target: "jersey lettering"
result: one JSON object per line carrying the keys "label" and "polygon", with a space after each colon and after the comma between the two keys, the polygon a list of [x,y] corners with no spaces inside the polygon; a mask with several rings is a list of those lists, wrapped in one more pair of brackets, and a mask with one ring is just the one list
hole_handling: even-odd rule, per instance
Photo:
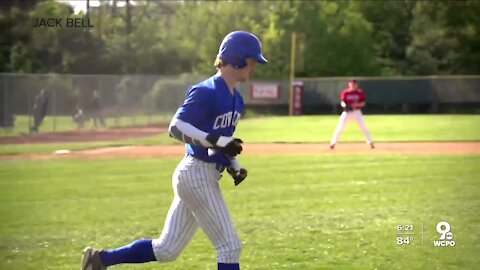
{"label": "jersey lettering", "polygon": [[235,112],[233,115],[233,122],[232,119],[232,112],[229,112],[222,115],[217,116],[214,122],[213,130],[214,129],[215,130],[221,128],[225,128],[231,126],[231,125],[236,126],[238,122],[240,119],[241,114],[236,111]]}
{"label": "jersey lettering", "polygon": [[358,101],[360,98],[358,94],[349,94],[346,96],[346,100],[351,101]]}

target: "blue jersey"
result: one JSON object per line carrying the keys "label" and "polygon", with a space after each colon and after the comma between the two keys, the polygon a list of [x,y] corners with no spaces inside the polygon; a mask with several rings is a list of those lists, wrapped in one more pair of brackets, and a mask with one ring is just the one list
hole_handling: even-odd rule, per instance
{"label": "blue jersey", "polygon": [[[235,88],[233,96],[225,82],[219,75],[215,75],[198,84],[191,87],[183,104],[176,112],[175,117],[194,126],[198,129],[210,134],[229,137],[233,135],[237,124],[244,110],[244,102],[240,93]],[[226,166],[230,165],[229,159],[219,151],[209,157],[208,152],[208,148],[190,144],[186,144],[186,150],[187,154],[193,156],[206,162],[215,163],[219,163]]]}

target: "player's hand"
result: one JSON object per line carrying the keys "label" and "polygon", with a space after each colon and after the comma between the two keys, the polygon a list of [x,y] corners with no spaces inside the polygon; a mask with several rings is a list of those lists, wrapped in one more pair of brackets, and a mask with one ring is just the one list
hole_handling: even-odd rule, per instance
{"label": "player's hand", "polygon": [[234,180],[234,182],[235,186],[239,185],[247,176],[248,174],[247,170],[245,168],[241,168],[238,170],[233,169],[235,168],[229,167],[227,168],[227,172],[231,175]]}
{"label": "player's hand", "polygon": [[210,134],[206,137],[206,140],[212,144],[215,148],[219,148],[221,152],[231,158],[236,156],[241,153],[243,149],[242,145],[243,141],[241,139],[237,138],[221,136]]}
{"label": "player's hand", "polygon": [[240,154],[242,154],[241,153],[243,149],[242,145],[243,141],[241,139],[235,138],[233,140],[229,142],[226,146],[220,149],[223,153],[229,157],[234,157]]}
{"label": "player's hand", "polygon": [[348,112],[353,110],[355,108],[351,105],[347,105],[343,108],[345,112],[346,110]]}

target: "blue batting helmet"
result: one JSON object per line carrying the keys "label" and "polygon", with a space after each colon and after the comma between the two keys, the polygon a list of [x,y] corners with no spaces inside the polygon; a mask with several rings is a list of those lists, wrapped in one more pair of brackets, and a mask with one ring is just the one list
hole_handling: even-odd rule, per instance
{"label": "blue batting helmet", "polygon": [[223,40],[220,46],[218,56],[221,59],[227,62],[235,68],[244,68],[247,64],[246,59],[250,57],[258,61],[259,63],[264,64],[268,62],[262,54],[262,46],[260,40],[254,35],[248,32],[242,31],[235,31],[228,34]]}

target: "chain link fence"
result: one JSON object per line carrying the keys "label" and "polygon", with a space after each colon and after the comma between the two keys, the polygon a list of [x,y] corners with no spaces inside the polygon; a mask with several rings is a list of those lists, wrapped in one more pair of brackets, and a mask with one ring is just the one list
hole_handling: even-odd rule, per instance
{"label": "chain link fence", "polygon": [[[473,101],[480,102],[480,76],[428,76],[424,77],[394,77],[390,78],[380,77],[356,77],[355,79],[360,82],[360,86],[366,93],[370,92],[373,102],[380,103],[391,103],[406,102],[411,103],[429,101],[435,101],[439,103],[461,103]],[[348,81],[352,78],[339,78],[309,78],[297,79],[304,81],[306,90],[309,94],[315,95],[315,93],[320,94],[321,97],[309,99],[309,103],[328,103],[337,102],[341,91],[348,86]]]}
{"label": "chain link fence", "polygon": [[[361,89],[365,92],[368,104],[367,110],[373,107],[380,113],[392,112],[399,113],[408,113],[417,107],[424,107],[423,112],[435,113],[439,112],[439,107],[450,108],[467,107],[480,109],[480,76],[423,76],[421,77],[356,77]],[[338,106],[340,94],[343,89],[347,88],[350,78],[339,77],[337,78],[311,78],[299,79],[305,81],[305,107],[320,107],[329,108],[333,112],[338,111]]]}
{"label": "chain link fence", "polygon": [[0,126],[6,128],[19,127],[25,133],[37,132],[39,122],[41,122],[42,131],[59,131],[92,126],[99,127],[115,127],[158,124],[167,122],[184,99],[188,87],[204,78],[188,74],[173,76],[135,75],[122,76],[118,75],[67,75],[49,74],[45,75],[29,74],[0,74]]}

